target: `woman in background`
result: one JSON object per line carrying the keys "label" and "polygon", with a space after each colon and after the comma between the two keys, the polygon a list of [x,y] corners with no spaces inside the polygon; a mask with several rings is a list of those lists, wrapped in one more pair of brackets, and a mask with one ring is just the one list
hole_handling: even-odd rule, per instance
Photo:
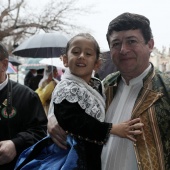
{"label": "woman in background", "polygon": [[51,98],[52,93],[58,81],[57,82],[58,71],[56,67],[55,66],[51,66],[49,65],[45,68],[44,73],[44,75],[39,84],[39,86],[37,90],[35,91],[37,92],[39,96],[45,111],[45,112],[47,116],[48,111]]}

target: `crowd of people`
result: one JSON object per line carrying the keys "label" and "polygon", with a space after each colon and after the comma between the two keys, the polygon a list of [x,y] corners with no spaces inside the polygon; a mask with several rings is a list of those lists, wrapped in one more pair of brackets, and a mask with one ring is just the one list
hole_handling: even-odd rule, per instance
{"label": "crowd of people", "polygon": [[109,24],[106,36],[109,47],[112,60],[118,71],[110,74],[101,81],[93,76],[93,70],[99,67],[100,51],[99,45],[93,36],[87,33],[82,33],[75,36],[68,41],[66,48],[66,52],[63,56],[64,65],[68,67],[59,81],[54,80],[57,73],[57,68],[49,66],[46,71],[50,74],[41,80],[38,87],[42,89],[51,82],[53,83],[48,101],[50,101],[50,108],[46,110],[43,107],[43,101],[38,93],[23,85],[9,80],[6,74],[8,63],[8,53],[3,44],[0,44],[0,87],[1,113],[0,126],[2,130],[0,137],[0,169],[31,169],[35,168],[40,169],[45,169],[50,166],[51,169],[55,169],[104,170],[170,170],[170,78],[158,70],[154,66],[150,61],[150,55],[154,47],[154,40],[149,19],[142,15],[131,13],[123,13],[112,20]]}

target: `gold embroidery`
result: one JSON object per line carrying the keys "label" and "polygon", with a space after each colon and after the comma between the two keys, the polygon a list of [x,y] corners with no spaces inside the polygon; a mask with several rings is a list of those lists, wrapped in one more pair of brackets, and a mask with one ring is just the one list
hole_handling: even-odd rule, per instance
{"label": "gold embroidery", "polygon": [[5,106],[7,106],[7,100],[6,98],[2,104]]}

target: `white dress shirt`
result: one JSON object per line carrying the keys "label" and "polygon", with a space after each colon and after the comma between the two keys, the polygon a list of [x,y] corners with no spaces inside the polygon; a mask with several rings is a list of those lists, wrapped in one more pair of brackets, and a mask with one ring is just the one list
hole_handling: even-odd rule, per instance
{"label": "white dress shirt", "polygon": [[[147,74],[151,68],[151,64],[141,75],[131,80],[130,81],[128,86],[123,78],[122,78],[115,96],[112,102],[107,111],[106,115],[105,122],[110,122],[114,124],[117,124],[125,121],[130,120],[132,111],[137,97],[139,92],[141,89],[143,85],[143,79]],[[128,139],[119,137],[114,135],[110,135],[110,137],[107,143],[103,147],[101,159],[102,159],[102,170],[137,170],[137,163],[133,146],[133,142]]]}
{"label": "white dress shirt", "polygon": [[8,75],[6,79],[3,83],[0,84],[0,90],[1,90],[7,85],[8,81]]}

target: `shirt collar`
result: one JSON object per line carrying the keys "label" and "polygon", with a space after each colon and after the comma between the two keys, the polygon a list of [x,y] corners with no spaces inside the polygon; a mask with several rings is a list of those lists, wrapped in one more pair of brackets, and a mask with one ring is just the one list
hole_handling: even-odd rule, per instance
{"label": "shirt collar", "polygon": [[6,80],[2,83],[0,85],[0,90],[1,90],[7,85],[8,81],[8,76],[6,76]]}
{"label": "shirt collar", "polygon": [[[151,68],[151,63],[148,67],[148,68],[145,69],[144,72],[137,77],[134,78],[129,81],[129,86],[136,84],[140,82],[143,82],[143,79],[148,73]],[[126,82],[124,78],[122,76],[122,79],[124,83],[125,85],[126,83]]]}

